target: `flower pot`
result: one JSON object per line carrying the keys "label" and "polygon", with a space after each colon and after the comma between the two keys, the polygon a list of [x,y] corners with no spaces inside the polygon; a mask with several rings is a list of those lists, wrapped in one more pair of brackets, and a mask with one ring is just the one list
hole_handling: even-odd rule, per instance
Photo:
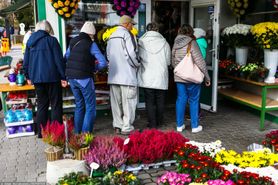
{"label": "flower pot", "polygon": [[89,147],[84,147],[86,148],[82,148],[78,150],[74,150],[74,155],[76,160],[83,160],[84,156],[88,153],[89,149]]}
{"label": "flower pot", "polygon": [[55,161],[61,159],[63,155],[63,148],[59,147],[56,147],[52,146],[50,147],[45,149],[45,150],[47,161]]}
{"label": "flower pot", "polygon": [[248,53],[248,48],[246,47],[236,47],[236,63],[240,65],[245,65],[247,61]]}
{"label": "flower pot", "polygon": [[265,79],[265,83],[275,83],[275,77],[277,65],[278,59],[278,49],[274,49],[272,50],[268,49],[264,49],[264,64],[267,69],[269,69],[269,72],[267,78]]}

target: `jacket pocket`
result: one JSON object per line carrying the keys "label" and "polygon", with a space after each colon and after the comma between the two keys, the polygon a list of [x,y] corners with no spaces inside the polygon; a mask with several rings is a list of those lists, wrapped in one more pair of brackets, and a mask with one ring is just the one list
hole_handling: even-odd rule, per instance
{"label": "jacket pocket", "polygon": [[137,87],[133,86],[129,86],[128,88],[128,92],[127,97],[128,99],[132,99],[136,98],[137,94]]}

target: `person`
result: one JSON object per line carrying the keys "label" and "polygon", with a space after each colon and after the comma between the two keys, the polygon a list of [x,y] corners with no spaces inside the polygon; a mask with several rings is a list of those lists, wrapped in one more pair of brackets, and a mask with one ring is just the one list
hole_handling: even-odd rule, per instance
{"label": "person", "polygon": [[66,72],[66,76],[69,81],[71,89],[75,98],[76,106],[74,116],[74,129],[75,133],[92,132],[96,115],[96,98],[94,82],[93,77],[95,70],[101,70],[107,66],[107,62],[105,58],[99,49],[97,45],[93,40],[93,38],[96,32],[93,22],[89,21],[85,22],[80,31],[79,35],[71,39],[70,43],[65,55],[67,59]]}
{"label": "person", "polygon": [[41,126],[44,127],[48,120],[48,110],[50,104],[51,106],[51,121],[57,121],[62,124],[62,115],[63,111],[62,106],[62,84],[64,87],[66,83],[65,79],[65,63],[63,59],[62,51],[57,39],[51,35],[54,35],[52,27],[48,21],[44,20],[36,24],[35,32],[31,35],[27,42],[23,65],[28,84],[33,83],[35,87],[35,91],[37,96],[37,109],[36,122],[38,138],[41,138]]}
{"label": "person", "polygon": [[[199,123],[198,115],[199,109],[198,107],[199,105],[200,92],[201,84],[197,84],[190,82],[184,80],[175,75],[174,74],[174,78],[176,83],[177,89],[176,112],[177,131],[182,132],[185,127],[184,122],[184,115],[187,101],[189,101],[190,107],[191,124],[192,132],[195,133],[202,131],[202,127]],[[208,86],[210,85],[210,78],[206,66],[206,64],[202,57],[201,53],[195,40],[192,39],[193,33],[193,28],[187,24],[183,24],[179,30],[178,35],[175,39],[174,44],[172,51],[172,66],[175,68],[178,64],[185,57],[188,46],[191,45],[191,50],[190,50],[193,61],[205,75],[205,85]]]}
{"label": "person", "polygon": [[141,86],[144,90],[145,100],[148,119],[150,129],[151,128],[155,128],[163,123],[163,121],[165,98],[168,87],[168,67],[171,63],[171,50],[169,45],[165,38],[158,32],[158,28],[156,23],[149,23],[147,26],[147,31],[139,40],[138,46],[139,50],[139,56],[141,64],[138,73],[138,83],[140,88]]}
{"label": "person", "polygon": [[130,31],[135,23],[131,17],[125,15],[120,18],[120,25],[115,32],[112,33],[108,41],[107,46],[107,56],[109,63],[108,79],[108,83],[110,86],[110,91],[111,107],[113,118],[113,126],[117,134],[127,135],[134,130],[133,123],[135,119],[135,114],[137,102],[137,88],[138,84],[137,79],[137,71],[140,64],[137,58],[137,45],[136,41],[134,37]]}
{"label": "person", "polygon": [[202,56],[205,61],[206,57],[206,56],[208,44],[205,38],[206,34],[206,32],[201,28],[194,28],[194,35],[196,39],[197,45],[198,45],[201,52]]}
{"label": "person", "polygon": [[26,47],[27,42],[30,37],[32,33],[31,29],[30,31],[29,29],[26,34],[24,36],[22,44],[22,51],[23,55],[24,55]]}

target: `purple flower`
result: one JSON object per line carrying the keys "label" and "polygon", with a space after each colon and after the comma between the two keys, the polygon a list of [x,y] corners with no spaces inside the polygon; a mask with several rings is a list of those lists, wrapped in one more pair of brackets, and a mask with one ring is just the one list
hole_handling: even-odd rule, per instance
{"label": "purple flower", "polygon": [[127,5],[128,4],[124,1],[122,1],[121,4],[122,7],[126,7]]}
{"label": "purple flower", "polygon": [[135,4],[135,2],[134,1],[130,1],[129,5],[132,6],[136,5]]}
{"label": "purple flower", "polygon": [[116,10],[121,10],[121,7],[120,6],[116,6]]}
{"label": "purple flower", "polygon": [[132,13],[134,9],[133,7],[130,7],[129,6],[128,11]]}
{"label": "purple flower", "polygon": [[121,11],[120,14],[121,16],[126,15],[126,11]]}

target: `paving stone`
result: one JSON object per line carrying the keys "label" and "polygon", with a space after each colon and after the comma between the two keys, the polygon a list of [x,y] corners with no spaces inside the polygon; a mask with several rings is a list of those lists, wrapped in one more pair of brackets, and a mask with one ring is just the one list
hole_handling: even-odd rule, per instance
{"label": "paving stone", "polygon": [[152,183],[147,183],[144,185],[157,185],[157,183],[156,183],[150,182]]}
{"label": "paving stone", "polygon": [[150,179],[145,179],[140,181],[142,182],[140,183],[145,184],[152,183],[152,180]]}
{"label": "paving stone", "polygon": [[143,174],[141,174],[137,176],[138,178],[143,180],[146,179],[150,179],[151,177],[149,174],[145,173]]}

